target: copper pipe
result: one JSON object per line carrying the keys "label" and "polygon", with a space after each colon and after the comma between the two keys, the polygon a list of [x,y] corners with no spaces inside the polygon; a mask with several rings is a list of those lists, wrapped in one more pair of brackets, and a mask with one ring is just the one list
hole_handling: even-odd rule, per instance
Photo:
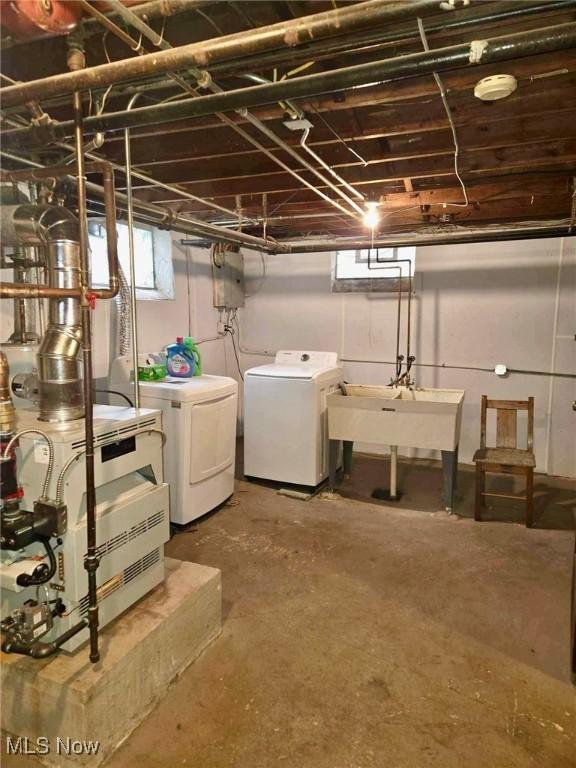
{"label": "copper pipe", "polygon": [[82,292],[80,288],[54,288],[42,285],[11,283],[2,283],[0,286],[0,298],[81,298]]}
{"label": "copper pipe", "polygon": [[[7,182],[34,181],[44,179],[56,179],[76,174],[76,164],[63,165],[17,170],[0,170],[0,181]],[[113,171],[112,165],[107,161],[102,159],[85,164],[85,169],[86,173],[97,172],[104,174],[105,170]]]}
{"label": "copper pipe", "polygon": [[[99,565],[99,559],[97,554],[95,470],[93,413],[94,391],[92,356],[92,347],[91,308],[85,297],[82,303],[81,312],[83,359],[83,387],[85,410],[85,438],[86,524],[87,546],[84,562],[88,583],[88,624],[90,640],[90,663],[96,663],[100,660],[99,643],[99,615],[97,585],[97,572]],[[84,138],[82,96],[81,91],[75,90],[73,96],[74,132],[78,186],[78,210],[80,241],[80,261],[82,282],[85,287],[90,286],[90,266],[88,246],[86,175],[84,152]],[[69,37],[68,65],[72,72],[82,70],[85,66],[84,49],[74,46]]]}
{"label": "copper pipe", "polygon": [[[107,242],[107,254],[109,278],[109,287],[105,289],[91,289],[91,293],[97,298],[104,299],[110,299],[116,297],[120,288],[119,265],[117,247],[116,213],[115,200],[114,173],[109,163],[104,163],[102,169],[102,176],[104,192],[105,218],[105,223]],[[86,166],[86,171],[92,166],[98,163],[91,163]]]}
{"label": "copper pipe", "polygon": [[[138,376],[138,344],[137,321],[137,296],[135,262],[134,231],[134,216],[132,186],[132,169],[131,150],[130,129],[125,129],[124,134],[125,166],[127,204],[126,211],[127,215],[128,233],[130,278],[131,333],[133,369],[134,405],[136,409],[140,409],[140,398]],[[136,93],[130,100],[127,109],[131,109],[139,97]]]}

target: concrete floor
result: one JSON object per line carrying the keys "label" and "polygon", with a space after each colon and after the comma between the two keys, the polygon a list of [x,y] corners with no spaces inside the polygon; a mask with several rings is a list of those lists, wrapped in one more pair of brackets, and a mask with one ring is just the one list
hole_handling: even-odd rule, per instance
{"label": "concrete floor", "polygon": [[[463,468],[457,516],[447,517],[440,505],[441,471],[433,462],[402,464],[400,478],[406,494],[395,508],[370,501],[369,493],[387,474],[385,460],[357,456],[354,476],[342,489],[357,499],[317,497],[306,502],[278,495],[273,487],[240,481],[233,501],[212,515],[176,534],[168,546],[170,556],[216,566],[223,571],[224,623],[222,636],[168,690],[165,698],[106,765],[110,768],[162,768],[179,766],[257,768],[286,765],[301,768],[471,768],[567,767],[576,765],[574,691],[569,682],[569,597],[574,534],[570,529],[576,491],[573,483],[538,477],[536,485],[540,527],[530,530],[513,522],[521,518],[506,505],[482,524],[471,521],[472,473]],[[5,764],[25,766],[25,757]]]}

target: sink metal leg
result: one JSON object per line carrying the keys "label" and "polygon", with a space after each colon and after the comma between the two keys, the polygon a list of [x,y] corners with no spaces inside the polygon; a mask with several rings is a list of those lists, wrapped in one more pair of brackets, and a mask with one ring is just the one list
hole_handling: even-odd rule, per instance
{"label": "sink metal leg", "polygon": [[396,446],[390,446],[390,474],[389,479],[390,481],[389,488],[377,488],[371,493],[372,497],[381,501],[394,502],[399,502],[402,496],[398,489],[397,457],[398,447]]}
{"label": "sink metal leg", "polygon": [[390,446],[390,500],[397,500],[397,460],[398,450],[397,446]]}
{"label": "sink metal leg", "polygon": [[340,440],[329,440],[329,487],[332,491],[336,486],[339,454],[340,448]]}
{"label": "sink metal leg", "polygon": [[350,477],[352,473],[352,461],[353,447],[354,443],[351,441],[343,441],[343,472],[345,477]]}
{"label": "sink metal leg", "polygon": [[446,511],[451,513],[453,509],[454,493],[456,485],[457,475],[458,447],[453,451],[442,451],[443,477],[443,492]]}
{"label": "sink metal leg", "polygon": [[453,491],[455,492],[458,487],[458,472],[459,450],[459,445],[457,445],[454,452],[453,478]]}

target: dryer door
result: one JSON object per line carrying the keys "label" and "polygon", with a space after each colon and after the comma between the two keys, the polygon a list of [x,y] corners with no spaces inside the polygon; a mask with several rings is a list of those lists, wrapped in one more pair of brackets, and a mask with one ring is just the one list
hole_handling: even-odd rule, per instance
{"label": "dryer door", "polygon": [[193,484],[203,481],[222,471],[233,463],[235,455],[237,399],[236,393],[224,397],[186,406],[190,409],[190,449],[189,482]]}

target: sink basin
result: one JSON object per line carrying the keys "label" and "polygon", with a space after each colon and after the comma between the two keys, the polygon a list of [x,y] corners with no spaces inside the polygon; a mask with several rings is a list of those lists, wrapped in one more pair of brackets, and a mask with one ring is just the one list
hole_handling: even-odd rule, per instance
{"label": "sink basin", "polygon": [[454,451],[459,442],[460,436],[462,406],[465,394],[463,390],[420,388],[413,389],[366,385],[346,385],[347,395],[337,392],[327,395],[329,439],[448,451]]}

